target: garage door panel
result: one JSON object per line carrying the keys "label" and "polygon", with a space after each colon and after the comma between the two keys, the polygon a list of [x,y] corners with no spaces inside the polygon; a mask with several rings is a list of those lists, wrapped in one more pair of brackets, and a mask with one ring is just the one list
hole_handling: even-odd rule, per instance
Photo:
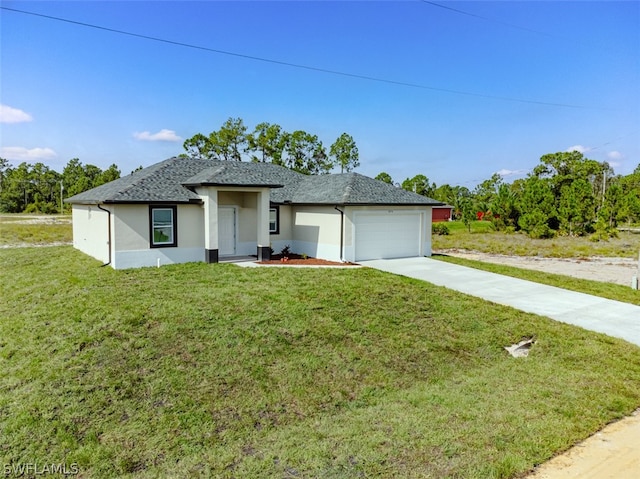
{"label": "garage door panel", "polygon": [[362,214],[354,217],[355,237],[355,255],[356,261],[360,260],[390,258],[418,256],[420,251],[420,213],[386,212],[378,214]]}

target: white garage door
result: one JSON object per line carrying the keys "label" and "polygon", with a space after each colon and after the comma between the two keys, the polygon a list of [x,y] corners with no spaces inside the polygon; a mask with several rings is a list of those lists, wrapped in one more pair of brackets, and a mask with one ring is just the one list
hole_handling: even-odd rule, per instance
{"label": "white garage door", "polygon": [[420,212],[386,211],[373,213],[358,213],[354,216],[355,256],[355,261],[373,259],[394,258],[418,256],[420,252]]}

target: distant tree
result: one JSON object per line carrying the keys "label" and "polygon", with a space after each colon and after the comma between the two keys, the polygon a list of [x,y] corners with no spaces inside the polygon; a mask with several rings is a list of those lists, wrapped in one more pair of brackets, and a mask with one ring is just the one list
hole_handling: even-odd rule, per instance
{"label": "distant tree", "polygon": [[549,179],[542,179],[535,176],[529,176],[525,182],[521,197],[520,196],[519,207],[521,214],[518,221],[518,225],[533,238],[548,238],[554,235],[552,225],[557,222],[556,213],[555,200]]}
{"label": "distant tree", "polygon": [[510,227],[516,229],[519,216],[519,211],[517,205],[518,197],[513,187],[502,182],[498,187],[496,194],[494,195],[490,205],[490,210],[493,216],[492,220],[497,229],[500,230],[506,227]]}
{"label": "distant tree", "polygon": [[183,144],[183,146],[186,151],[188,156],[191,157],[202,160],[207,159],[213,159],[214,157],[213,147],[210,139],[201,133],[198,133],[192,137],[186,140]]}
{"label": "distant tree", "polygon": [[60,182],[60,175],[46,165],[39,162],[32,166],[29,174],[29,178],[32,185],[33,195],[32,203],[24,210],[30,212],[51,213],[59,212]]}
{"label": "distant tree", "polygon": [[33,165],[24,162],[14,168],[6,160],[2,162],[0,185],[0,211],[16,213],[25,211],[32,212],[53,213],[59,211],[60,188],[59,190],[60,175],[43,163],[37,163]]}
{"label": "distant tree", "polygon": [[241,118],[229,118],[219,130],[211,132],[208,136],[198,133],[183,143],[185,151],[180,157],[203,159],[228,160],[242,161],[243,155],[255,162],[270,162],[306,174],[328,174],[335,165],[340,164],[342,171],[350,171],[359,165],[358,151],[353,138],[344,132],[331,147],[330,156],[317,136],[302,130],[298,130],[291,133],[286,132],[278,125],[265,122],[259,123],[251,133],[247,133],[247,129]]}
{"label": "distant tree", "polygon": [[287,136],[287,143],[285,147],[286,157],[285,166],[295,171],[305,174],[325,174],[329,172],[332,166],[330,161],[328,161],[326,152],[321,142],[316,135],[312,135],[302,130],[297,130]]}
{"label": "distant tree", "polygon": [[374,178],[377,180],[382,181],[391,185],[393,185],[394,184],[392,178],[389,174],[385,172],[381,172]]}
{"label": "distant tree", "polygon": [[550,187],[557,201],[559,201],[563,187],[569,185],[575,180],[582,179],[591,184],[595,195],[602,190],[602,184],[605,172],[612,176],[613,172],[607,163],[600,163],[596,161],[585,158],[582,153],[575,151],[569,152],[560,152],[543,155],[540,160],[540,164],[533,168],[532,176],[548,179]]}
{"label": "distant tree", "polygon": [[330,158],[332,158],[335,164],[340,166],[342,174],[344,171],[349,172],[360,165],[359,160],[359,154],[358,149],[354,140],[351,136],[346,133],[342,133],[338,139],[331,145],[329,153]]}
{"label": "distant tree", "polygon": [[220,159],[227,160],[242,161],[242,154],[246,152],[247,148],[247,139],[246,132],[247,128],[244,124],[242,118],[229,118],[215,134],[211,139],[213,143],[214,150]]}
{"label": "distant tree", "polygon": [[6,159],[0,157],[0,193],[1,195],[2,191],[5,186],[5,182],[7,174],[7,171],[12,167]]}
{"label": "distant tree", "polygon": [[587,180],[580,178],[568,184],[563,185],[560,193],[560,197],[557,209],[560,229],[564,232],[570,235],[582,235],[589,231],[590,226],[593,222],[595,208],[594,207],[594,199],[592,186]]}
{"label": "distant tree", "polygon": [[404,190],[411,191],[420,195],[430,197],[434,194],[436,187],[435,183],[430,183],[428,178],[424,175],[420,174],[412,178],[408,178],[404,180],[401,186]]}
{"label": "distant tree", "polygon": [[624,197],[622,188],[617,181],[612,181],[606,192],[603,204],[599,212],[599,216],[609,228],[615,228],[620,218],[620,213],[624,206]]}
{"label": "distant tree", "polygon": [[630,224],[640,222],[640,166],[639,164],[632,174],[620,178],[619,183],[622,189],[623,200],[618,213],[618,223],[626,222]]}
{"label": "distant tree", "polygon": [[463,222],[467,228],[470,233],[472,223],[476,218],[476,212],[471,197],[466,197],[461,198],[460,202],[461,214],[461,218]]}
{"label": "distant tree", "polygon": [[10,213],[16,213],[24,211],[28,203],[33,198],[32,184],[30,180],[30,165],[24,162],[14,168],[6,161],[3,172],[2,185],[2,190],[0,194],[0,211]]}
{"label": "distant tree", "polygon": [[92,187],[92,178],[88,177],[85,169],[81,162],[78,158],[72,158],[63,169],[62,176],[64,190],[67,196],[73,196],[89,189]]}
{"label": "distant tree", "polygon": [[120,178],[121,174],[119,169],[116,164],[112,164],[105,170],[104,170],[99,174],[94,183],[94,186],[99,186],[115,180]]}
{"label": "distant tree", "polygon": [[247,129],[241,118],[229,118],[221,127],[219,130],[211,132],[208,137],[198,133],[184,142],[183,145],[189,156],[199,159],[231,160],[238,161],[242,161],[242,154],[246,152],[248,145],[246,131]]}
{"label": "distant tree", "polygon": [[498,173],[494,173],[490,178],[482,182],[474,189],[473,194],[475,200],[478,204],[482,205],[480,209],[481,211],[486,212],[489,208],[498,192],[499,187],[503,183],[503,179]]}
{"label": "distant tree", "polygon": [[252,133],[247,136],[248,149],[252,161],[257,162],[269,162],[283,166],[283,154],[287,141],[287,133],[283,131],[279,125],[264,122],[257,125]]}

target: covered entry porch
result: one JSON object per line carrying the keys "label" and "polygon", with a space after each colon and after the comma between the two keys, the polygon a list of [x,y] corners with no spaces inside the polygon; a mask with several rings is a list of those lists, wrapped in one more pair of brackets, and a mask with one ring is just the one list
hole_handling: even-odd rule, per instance
{"label": "covered entry porch", "polygon": [[203,201],[205,262],[216,263],[228,257],[255,255],[260,260],[266,260],[270,258],[270,234],[269,230],[270,208],[270,191],[268,187],[203,186],[198,188],[197,192]]}

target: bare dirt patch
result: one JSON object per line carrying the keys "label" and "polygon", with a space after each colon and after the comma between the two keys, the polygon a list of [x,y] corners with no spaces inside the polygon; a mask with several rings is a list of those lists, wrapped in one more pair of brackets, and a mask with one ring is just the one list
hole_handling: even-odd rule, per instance
{"label": "bare dirt patch", "polygon": [[637,443],[640,436],[640,410],[636,410],[632,415],[614,423],[610,424],[597,433],[578,444],[565,453],[554,458],[538,467],[534,472],[526,478],[531,479],[610,479],[636,478],[640,469],[640,448]]}
{"label": "bare dirt patch", "polygon": [[638,273],[638,261],[634,259],[616,257],[612,258],[598,257],[572,258],[555,258],[500,255],[457,249],[444,249],[442,250],[434,250],[434,253],[491,263],[499,264],[557,274],[578,278],[630,286],[633,276]]}
{"label": "bare dirt patch", "polygon": [[35,215],[0,215],[0,222],[3,222],[13,224],[41,224],[45,225],[54,224],[70,224],[72,220],[70,216]]}

